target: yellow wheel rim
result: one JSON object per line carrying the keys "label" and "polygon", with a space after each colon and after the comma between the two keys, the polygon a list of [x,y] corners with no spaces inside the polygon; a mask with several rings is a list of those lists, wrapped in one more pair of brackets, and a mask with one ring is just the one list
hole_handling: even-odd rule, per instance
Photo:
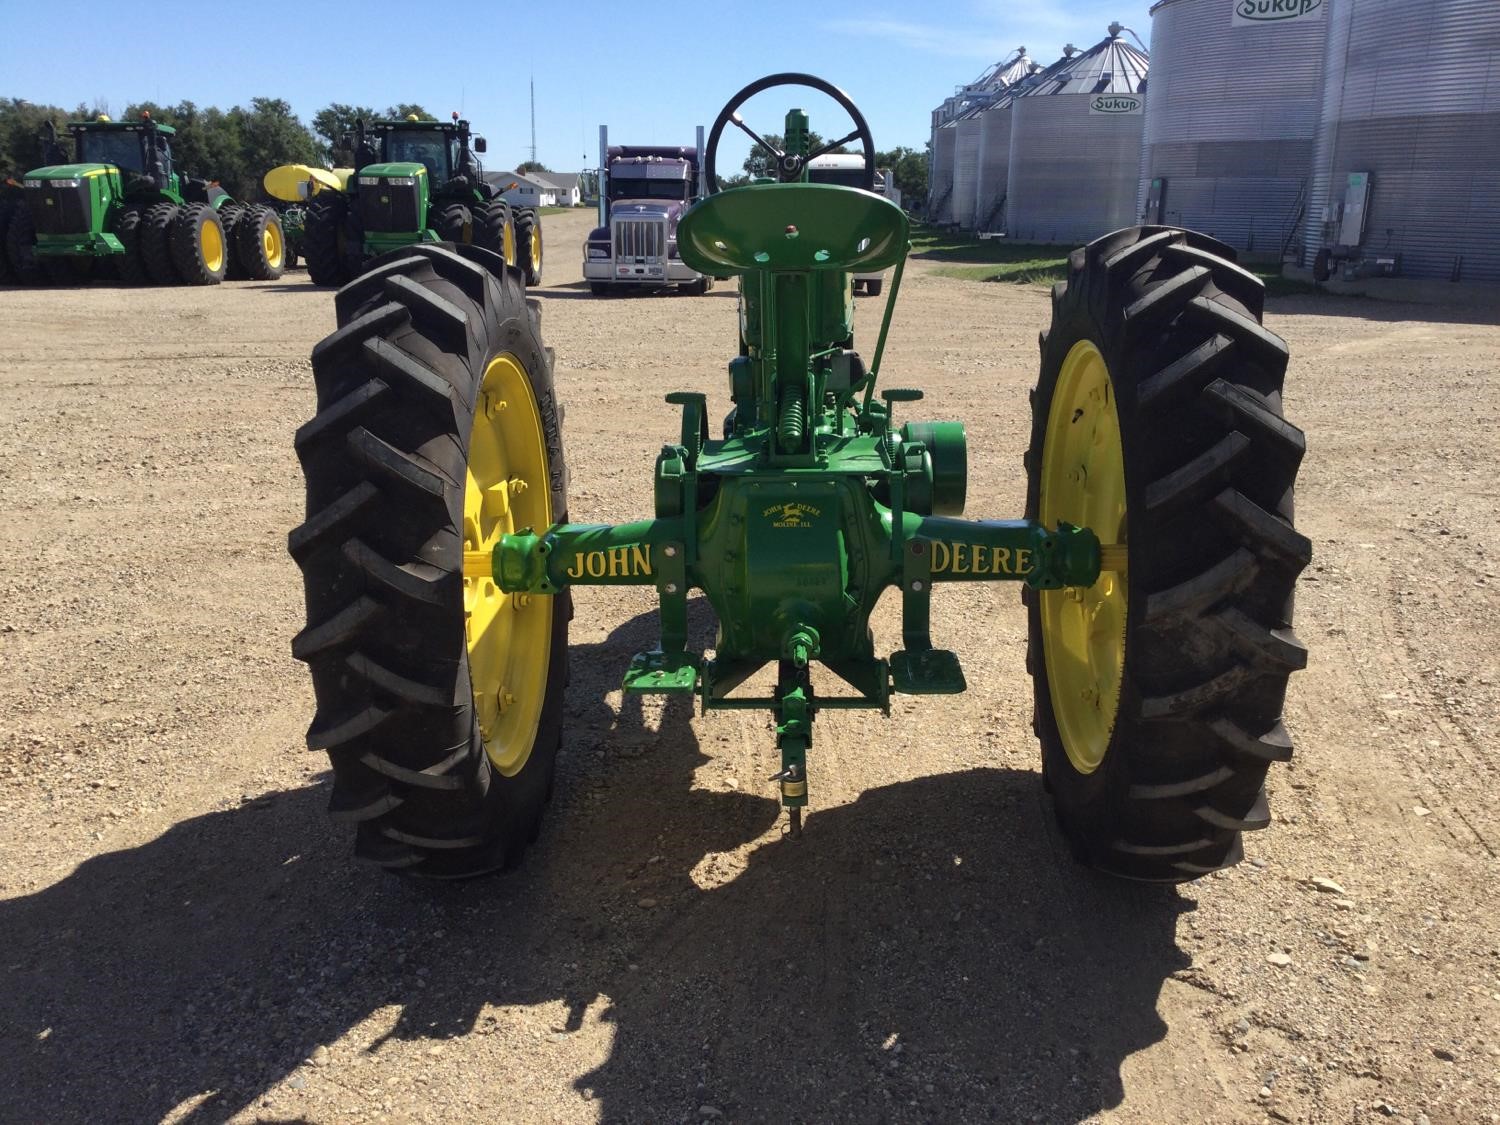
{"label": "yellow wheel rim", "polygon": [[542,235],[540,222],[536,222],[531,229],[531,260],[533,274],[540,275],[542,263]]}
{"label": "yellow wheel rim", "polygon": [[[1121,435],[1112,382],[1104,358],[1093,343],[1084,339],[1075,344],[1064,359],[1049,412],[1042,456],[1038,518],[1050,528],[1063,521],[1092,530],[1103,544],[1126,544],[1127,516]],[[1124,664],[1127,609],[1125,572],[1104,571],[1093,587],[1040,592],[1043,649],[1053,712],[1067,756],[1078,773],[1091,774],[1104,761],[1117,715]]]}
{"label": "yellow wheel rim", "polygon": [[218,273],[224,266],[224,244],[222,231],[218,223],[207,218],[202,224],[200,230],[200,248],[205,266],[211,273]]}
{"label": "yellow wheel rim", "polygon": [[280,228],[274,223],[268,221],[262,233],[262,243],[265,259],[272,268],[281,266],[284,252]]}
{"label": "yellow wheel rim", "polygon": [[515,265],[517,261],[516,240],[515,226],[513,222],[507,222],[504,226],[502,243],[503,247],[503,257],[508,265]]}
{"label": "yellow wheel rim", "polygon": [[[501,775],[512,776],[524,767],[535,743],[547,686],[554,604],[550,596],[505,594],[488,578],[464,578],[465,627],[472,691],[481,734],[489,758]],[[500,355],[488,365],[482,381],[467,458],[463,550],[492,552],[501,535],[529,527],[541,532],[553,523],[546,447],[538,408],[522,363],[512,354]]]}

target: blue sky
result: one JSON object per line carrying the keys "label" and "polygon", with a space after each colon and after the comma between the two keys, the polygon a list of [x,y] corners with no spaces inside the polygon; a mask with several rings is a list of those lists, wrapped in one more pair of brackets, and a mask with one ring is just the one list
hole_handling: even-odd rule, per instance
{"label": "blue sky", "polygon": [[[1042,64],[1054,61],[1067,41],[1086,48],[1105,36],[1110,20],[1119,20],[1150,42],[1147,0],[955,0],[945,3],[718,2],[562,3],[535,5],[415,5],[380,1],[331,5],[312,2],[246,9],[162,10],[163,19],[146,18],[138,7],[71,2],[33,4],[0,0],[0,95],[66,106],[101,101],[117,112],[132,100],[191,101],[226,108],[262,95],[286,98],[304,121],[330,101],[376,106],[415,101],[440,116],[459,108],[489,140],[489,168],[525,160],[529,143],[527,81],[535,76],[538,158],[554,169],[570,171],[597,163],[598,124],[608,124],[614,143],[692,143],[694,125],[707,125],[732,93],[763,74],[784,70],[812,72],[842,87],[865,112],[878,148],[926,143],[930,110],[954,89],[1021,44]],[[779,132],[785,108],[799,103],[813,115],[814,130],[844,133],[843,120],[815,95],[778,94],[749,105],[745,120],[759,130]],[[739,166],[746,146],[725,149],[720,165]],[[66,46],[69,62],[37,49],[44,43]],[[439,33],[457,26],[459,43],[441,43]],[[446,9],[466,13],[462,24],[441,15]]]}

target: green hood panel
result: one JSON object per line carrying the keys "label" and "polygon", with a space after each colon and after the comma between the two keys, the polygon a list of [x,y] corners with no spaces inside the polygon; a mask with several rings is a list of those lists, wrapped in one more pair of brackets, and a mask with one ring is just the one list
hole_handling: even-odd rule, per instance
{"label": "green hood panel", "polygon": [[92,163],[82,163],[42,167],[26,173],[23,179],[44,179],[48,180],[84,178],[88,176],[105,174],[113,169],[112,165]]}
{"label": "green hood panel", "polygon": [[396,162],[390,163],[371,164],[359,169],[358,177],[402,177],[427,176],[426,167],[420,163],[410,162]]}

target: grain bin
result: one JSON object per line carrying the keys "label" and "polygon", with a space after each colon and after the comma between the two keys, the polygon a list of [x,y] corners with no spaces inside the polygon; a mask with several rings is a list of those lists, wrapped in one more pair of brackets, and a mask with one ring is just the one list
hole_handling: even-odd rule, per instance
{"label": "grain bin", "polygon": [[1003,91],[990,106],[981,111],[979,152],[975,194],[974,229],[979,231],[1004,230],[1003,212],[1007,189],[1011,127],[1011,108],[1017,93],[1045,69],[1038,64],[1030,63],[1028,71]]}
{"label": "grain bin", "polygon": [[1340,0],[1329,7],[1325,86],[1316,141],[1303,264],[1346,274],[1392,273],[1414,278],[1500,282],[1500,63],[1500,4],[1493,0]]}
{"label": "grain bin", "polygon": [[1243,252],[1278,257],[1300,236],[1322,92],[1323,65],[1328,23],[1324,0],[1303,0],[1296,5],[1250,0],[1163,0],[1152,7],[1151,78],[1146,98],[1141,176],[1137,194],[1138,213],[1145,222],[1181,226],[1208,233]]}
{"label": "grain bin", "polygon": [[1139,170],[1145,84],[1149,62],[1146,52],[1120,39],[1121,25],[1112,23],[1108,37],[1085,52],[1066,47],[1063,57],[1016,96],[1011,108],[1011,129],[1006,208],[1006,229],[1009,236],[1020,240],[1082,242],[1133,223]]}
{"label": "grain bin", "polygon": [[933,111],[929,174],[928,216],[930,221],[973,226],[980,134],[977,113],[988,105],[1015,79],[1028,72],[1030,61],[1020,46],[1010,57],[989,67],[975,80],[961,87]]}

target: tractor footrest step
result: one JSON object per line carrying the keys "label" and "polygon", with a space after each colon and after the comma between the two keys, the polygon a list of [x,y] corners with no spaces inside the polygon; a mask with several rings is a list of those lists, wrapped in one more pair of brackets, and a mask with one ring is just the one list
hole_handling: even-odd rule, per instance
{"label": "tractor footrest step", "polygon": [[654,651],[635,655],[623,679],[623,690],[628,693],[690,693],[695,692],[700,674],[697,658],[687,653],[668,653]]}
{"label": "tractor footrest step", "polygon": [[929,649],[914,652],[900,651],[892,654],[890,660],[894,691],[903,694],[931,695],[963,693],[966,689],[966,682],[957,654],[948,650]]}

